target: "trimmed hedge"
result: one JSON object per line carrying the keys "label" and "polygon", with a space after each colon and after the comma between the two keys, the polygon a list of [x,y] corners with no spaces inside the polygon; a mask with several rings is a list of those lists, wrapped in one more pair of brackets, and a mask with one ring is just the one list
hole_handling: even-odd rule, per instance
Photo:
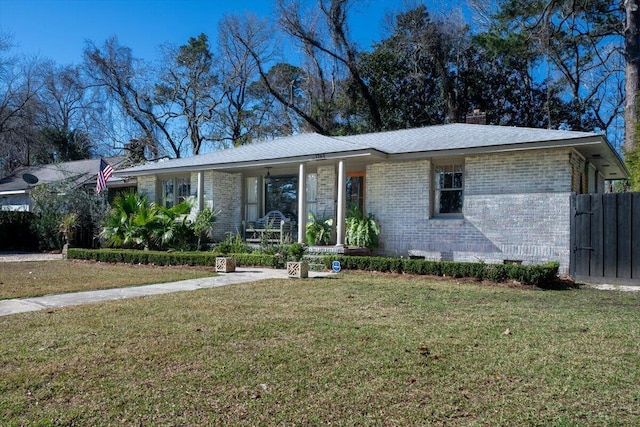
{"label": "trimmed hedge", "polygon": [[[559,264],[555,262],[539,265],[497,264],[433,261],[410,259],[363,256],[343,256],[327,255],[322,257],[322,263],[326,269],[331,269],[332,261],[340,261],[342,269],[351,270],[403,273],[408,274],[474,278],[481,280],[485,279],[496,282],[503,282],[507,280],[515,280],[523,284],[544,287],[554,283],[558,275]],[[94,250],[90,249],[69,248],[67,258],[104,262],[137,264],[166,265],[215,266],[215,259],[219,256],[233,256],[238,266],[259,266],[275,268],[284,268],[284,260],[279,256],[264,254],[246,253],[224,255],[214,252],[173,252],[107,249]]]}
{"label": "trimmed hedge", "polygon": [[215,258],[221,256],[233,256],[236,260],[236,265],[245,266],[255,266],[278,267],[281,263],[279,259],[273,255],[257,254],[236,254],[222,255],[218,253],[210,252],[174,252],[152,251],[109,249],[92,250],[92,249],[69,248],[67,254],[67,259],[93,260],[93,261],[117,263],[144,264],[164,266],[177,265],[202,266],[208,266],[215,267]]}
{"label": "trimmed hedge", "polygon": [[516,280],[524,284],[543,287],[554,282],[558,276],[559,263],[554,262],[538,265],[500,264],[492,264],[461,262],[432,261],[412,259],[354,256],[335,256],[327,255],[322,258],[322,264],[329,270],[333,261],[340,261],[342,269],[400,273],[422,275],[447,276],[457,278],[467,277],[481,280],[485,279],[497,282],[503,282],[507,280]]}

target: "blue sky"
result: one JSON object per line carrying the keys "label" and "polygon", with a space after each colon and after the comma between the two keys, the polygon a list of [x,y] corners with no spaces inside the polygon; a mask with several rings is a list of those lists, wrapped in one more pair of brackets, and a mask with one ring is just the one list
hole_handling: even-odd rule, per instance
{"label": "blue sky", "polygon": [[[157,58],[157,47],[164,43],[185,44],[189,38],[204,32],[215,40],[218,20],[226,14],[250,11],[260,16],[271,16],[273,0],[22,0],[0,0],[0,32],[12,34],[15,52],[54,60],[60,64],[78,64],[82,59],[82,52],[86,40],[91,40],[100,46],[109,36],[116,35],[122,44],[131,48],[134,56],[148,60]],[[404,0],[362,0],[352,11],[353,20],[350,24],[353,35],[362,48],[368,48],[373,41],[379,40],[385,12],[401,10]],[[425,2],[431,11],[443,10],[450,3],[461,3],[456,0],[430,0]],[[309,4],[314,0],[304,0]]]}

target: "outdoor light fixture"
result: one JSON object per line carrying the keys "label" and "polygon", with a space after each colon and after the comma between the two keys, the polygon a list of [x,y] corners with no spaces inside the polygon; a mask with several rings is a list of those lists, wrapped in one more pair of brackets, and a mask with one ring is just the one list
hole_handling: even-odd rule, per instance
{"label": "outdoor light fixture", "polygon": [[271,167],[266,167],[267,171],[267,173],[264,177],[265,182],[268,183],[269,183],[271,178],[270,171]]}

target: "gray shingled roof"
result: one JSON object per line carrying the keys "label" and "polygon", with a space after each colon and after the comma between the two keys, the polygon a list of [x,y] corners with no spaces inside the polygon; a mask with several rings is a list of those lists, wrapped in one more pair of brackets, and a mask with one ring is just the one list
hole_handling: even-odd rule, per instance
{"label": "gray shingled roof", "polygon": [[368,146],[389,154],[410,153],[430,151],[452,150],[500,146],[507,145],[545,142],[600,137],[594,133],[514,127],[466,124],[449,124],[447,125],[433,126],[402,130],[338,137],[340,139]]}
{"label": "gray shingled roof", "polygon": [[305,133],[246,145],[178,159],[165,160],[138,166],[127,169],[121,172],[136,172],[175,168],[188,168],[209,165],[218,165],[265,161],[317,155],[329,153],[340,153],[365,151],[370,149],[355,142],[328,137],[315,133]]}
{"label": "gray shingled roof", "polygon": [[507,149],[524,149],[550,145],[558,146],[567,145],[602,145],[611,152],[611,156],[616,157],[616,162],[622,165],[618,157],[608,145],[604,137],[594,133],[484,125],[460,124],[450,124],[419,128],[337,137],[322,136],[316,133],[301,134],[185,158],[154,162],[120,171],[122,175],[142,175],[148,172],[195,169],[205,166],[212,168],[234,166],[250,166],[256,163],[298,161],[299,158],[320,155],[341,155],[347,153],[364,156],[375,154],[392,157],[418,153],[426,156],[450,152],[458,154],[471,150],[491,152]]}
{"label": "gray shingled roof", "polygon": [[[25,190],[30,187],[22,178],[25,173],[33,175],[38,178],[38,184],[66,181],[74,183],[75,185],[94,184],[97,178],[100,159],[88,159],[76,161],[65,162],[42,165],[28,166],[24,166],[17,169],[10,175],[0,179],[0,192]],[[104,159],[116,169],[123,163],[126,158],[121,156]],[[110,179],[115,181],[119,178],[114,177]]]}

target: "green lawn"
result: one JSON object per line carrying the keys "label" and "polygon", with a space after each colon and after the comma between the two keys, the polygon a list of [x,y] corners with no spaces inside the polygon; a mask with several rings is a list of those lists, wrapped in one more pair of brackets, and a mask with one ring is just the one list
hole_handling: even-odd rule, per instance
{"label": "green lawn", "polygon": [[111,264],[77,261],[61,261],[23,262],[0,262],[0,299],[6,299],[32,297],[49,294],[114,288],[127,286],[169,282],[215,275],[212,268],[207,269],[203,268],[163,267],[122,264]]}
{"label": "green lawn", "polygon": [[368,425],[503,426],[526,425],[551,426],[640,426],[640,294],[591,290],[543,291],[387,275],[343,274],[326,279],[278,280],[63,309],[0,317],[0,425],[187,425]]}

